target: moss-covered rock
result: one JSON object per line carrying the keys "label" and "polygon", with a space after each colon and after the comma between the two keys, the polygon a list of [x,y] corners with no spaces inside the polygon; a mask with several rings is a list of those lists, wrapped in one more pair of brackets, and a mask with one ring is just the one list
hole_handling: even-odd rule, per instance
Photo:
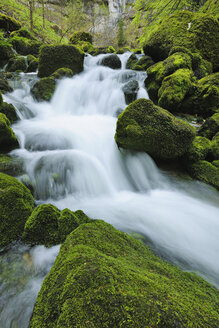
{"label": "moss-covered rock", "polygon": [[202,279],[191,273],[182,272],[177,268],[163,261],[152,253],[148,247],[141,242],[126,234],[117,230],[110,225],[102,221],[94,221],[94,222],[82,225],[71,233],[61,247],[59,255],[49,274],[45,279],[37,298],[29,328],[56,328],[79,327],[99,328],[126,327],[132,328],[159,327],[194,327],[194,323],[201,328],[217,328],[219,323],[218,298],[218,291]]}
{"label": "moss-covered rock", "polygon": [[19,144],[17,139],[12,129],[11,130],[10,122],[4,114],[0,113],[0,152],[3,153],[11,151],[11,150],[16,148],[19,147]]}
{"label": "moss-covered rock", "polygon": [[191,90],[191,94],[186,97],[183,102],[180,110],[183,112],[202,115],[203,117],[207,117],[211,115],[218,110],[219,98],[219,73],[215,73],[207,76],[201,79],[196,83],[194,83]]}
{"label": "moss-covered rock", "polygon": [[58,244],[63,242],[67,236],[69,234],[81,224],[86,223],[92,221],[81,211],[72,212],[68,209],[61,211],[57,209],[54,205],[48,204],[44,204],[36,207],[26,222],[23,233],[22,238],[26,243],[35,244],[42,244],[48,246]]}
{"label": "moss-covered rock", "polygon": [[219,113],[216,113],[213,115],[204,122],[200,128],[198,132],[199,135],[207,138],[212,139],[214,135],[218,132],[219,132]]}
{"label": "moss-covered rock", "polygon": [[181,104],[187,93],[188,93],[192,86],[192,81],[194,77],[192,71],[188,69],[179,69],[172,74],[164,78],[164,79],[160,88],[158,92],[158,105],[172,112],[177,112]]}
{"label": "moss-covered rock", "polygon": [[[14,54],[11,44],[5,39],[0,35],[0,61],[3,62],[4,65],[6,63],[3,61],[6,61],[12,57],[14,56]],[[2,63],[1,66],[3,66]]]}
{"label": "moss-covered rock", "polygon": [[132,67],[133,70],[142,71],[146,71],[146,69],[155,64],[154,63],[154,62],[150,56],[144,56],[138,60]]}
{"label": "moss-covered rock", "polygon": [[192,163],[202,160],[204,160],[207,156],[211,149],[211,141],[208,139],[204,137],[197,136],[189,147],[187,152],[185,155],[185,159],[186,165],[190,165]]}
{"label": "moss-covered rock", "polygon": [[84,53],[82,52],[76,47],[72,45],[48,45],[42,47],[40,52],[38,72],[38,77],[46,77],[52,74],[58,69],[63,67],[68,68],[72,70],[74,74],[80,73],[83,69]]}
{"label": "moss-covered rock", "polygon": [[212,166],[213,165],[218,168],[219,168],[219,160],[216,160],[212,162]]}
{"label": "moss-covered rock", "polygon": [[89,32],[79,31],[78,32],[74,32],[71,36],[70,39],[69,39],[72,44],[76,44],[80,42],[81,41],[88,42],[92,44],[92,36]]}
{"label": "moss-covered rock", "polygon": [[3,102],[1,106],[0,104],[0,113],[6,114],[4,115],[7,117],[11,124],[17,121],[18,119],[18,118],[15,107],[11,104],[9,104],[5,102]]}
{"label": "moss-covered rock", "polygon": [[14,56],[9,60],[7,65],[6,67],[6,71],[9,72],[23,71],[24,72],[27,68],[27,62],[25,57],[21,56]]}
{"label": "moss-covered rock", "polygon": [[0,91],[4,93],[11,92],[13,91],[13,89],[9,84],[7,80],[7,78],[6,80],[3,76],[2,79],[0,75]]}
{"label": "moss-covered rock", "polygon": [[94,50],[95,52],[95,50],[94,46],[89,42],[82,41],[78,42],[76,46],[80,48],[80,50],[86,53],[90,53],[89,54],[93,52]]}
{"label": "moss-covered rock", "polygon": [[21,28],[20,29],[15,31],[10,34],[10,37],[16,37],[14,36],[22,37],[32,40],[37,41],[37,37],[36,39],[33,34],[27,29],[23,27]]}
{"label": "moss-covered rock", "polygon": [[59,68],[59,69],[55,71],[52,75],[55,79],[59,79],[69,77],[67,78],[71,78],[74,75],[71,69],[67,68]]}
{"label": "moss-covered rock", "polygon": [[31,213],[34,203],[33,197],[28,189],[16,179],[0,172],[0,236],[0,248],[6,245],[12,241],[17,239],[21,236],[26,220]]}
{"label": "moss-covered rock", "polygon": [[202,160],[197,162],[196,162],[190,166],[188,168],[191,175],[195,178],[199,180],[209,184],[219,189],[219,168],[207,161]]}
{"label": "moss-covered rock", "polygon": [[11,176],[17,176],[23,173],[23,160],[17,157],[0,154],[0,172],[7,174]]}
{"label": "moss-covered rock", "polygon": [[0,93],[0,107],[3,103],[3,98],[1,90]]}
{"label": "moss-covered rock", "polygon": [[37,101],[49,101],[52,97],[54,93],[56,86],[55,78],[53,77],[45,77],[36,82],[32,88],[31,87],[31,92],[34,97]]}
{"label": "moss-covered rock", "polygon": [[121,61],[119,57],[115,54],[111,54],[109,55],[104,57],[99,63],[100,65],[110,67],[108,68],[116,69],[120,69],[121,67]]}
{"label": "moss-covered rock", "polygon": [[219,160],[219,132],[213,137],[211,147],[211,154],[214,160]]}
{"label": "moss-covered rock", "polygon": [[36,72],[36,71],[38,67],[38,62],[39,62],[38,58],[37,58],[32,55],[28,55],[27,58],[27,62],[28,66],[25,72],[27,73],[30,72]]}
{"label": "moss-covered rock", "polygon": [[124,85],[122,89],[124,93],[125,97],[126,104],[129,104],[135,100],[136,100],[137,96],[137,93],[139,89],[139,85],[137,81],[135,80],[130,80]]}
{"label": "moss-covered rock", "polygon": [[147,69],[147,77],[145,81],[145,85],[147,89],[149,95],[151,99],[155,102],[157,102],[158,98],[158,91],[162,83],[163,79],[167,76],[172,74],[177,70],[181,68],[191,69],[192,67],[192,61],[189,55],[185,53],[175,53],[173,54],[163,61],[151,66]]}
{"label": "moss-covered rock", "polygon": [[36,57],[39,55],[39,51],[42,44],[40,41],[31,40],[27,38],[23,37],[15,36],[11,38],[10,37],[10,42],[15,50],[16,50],[18,54],[26,56],[27,55],[32,55]]}
{"label": "moss-covered rock", "polygon": [[8,16],[1,13],[0,14],[0,29],[4,30],[4,31],[9,33],[13,31],[17,30],[21,28],[21,24],[16,20],[13,18]]}
{"label": "moss-covered rock", "polygon": [[154,105],[152,101],[144,99],[138,99],[132,103],[120,114],[118,118],[115,139],[119,147],[141,151],[144,151],[150,154],[154,158],[162,160],[172,160],[181,157],[187,150],[195,136],[195,129],[187,123],[175,118],[174,116],[167,111],[159,107]]}
{"label": "moss-covered rock", "polygon": [[217,19],[212,16],[205,14],[195,13],[187,11],[179,11],[163,20],[151,34],[143,47],[145,54],[151,56],[156,61],[164,60],[168,55],[171,49],[174,47],[183,45],[186,48],[193,52],[199,53],[203,58],[211,62],[215,71],[217,71],[219,67],[219,60],[218,56],[219,50],[219,23]]}
{"label": "moss-covered rock", "polygon": [[134,54],[131,54],[127,61],[126,66],[127,69],[132,69],[133,66],[138,62],[138,58],[137,58],[136,54],[132,53]]}
{"label": "moss-covered rock", "polygon": [[107,53],[116,53],[116,49],[112,46],[109,46],[107,49]]}

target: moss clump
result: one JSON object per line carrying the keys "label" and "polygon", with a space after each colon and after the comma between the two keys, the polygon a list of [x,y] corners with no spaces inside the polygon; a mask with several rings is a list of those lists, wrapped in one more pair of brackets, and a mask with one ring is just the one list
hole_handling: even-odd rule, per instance
{"label": "moss clump", "polygon": [[162,160],[172,160],[181,157],[187,150],[195,136],[195,129],[187,123],[175,118],[174,116],[167,111],[159,107],[154,105],[152,101],[144,99],[138,99],[132,103],[120,114],[118,118],[115,139],[119,147],[141,151],[144,151],[148,153],[153,157]]}
{"label": "moss clump", "polygon": [[25,57],[20,56],[16,56],[12,58],[8,61],[8,63],[6,69],[7,72],[25,71],[27,67],[27,63]]}
{"label": "moss clump", "polygon": [[154,62],[150,56],[144,56],[138,60],[132,67],[133,70],[142,71],[146,71],[146,69],[155,64],[154,63]]}
{"label": "moss clump", "polygon": [[94,47],[91,43],[82,41],[80,42],[78,42],[76,46],[82,51],[86,53],[91,53],[93,52],[95,48]]}
{"label": "moss clump", "polygon": [[189,55],[185,53],[174,53],[174,54],[170,56],[166,59],[163,61],[151,66],[147,69],[147,77],[145,81],[145,85],[147,89],[149,95],[151,99],[155,102],[157,102],[158,96],[158,91],[162,83],[163,79],[167,76],[172,74],[177,70],[181,68],[191,69],[192,67],[192,63],[191,59]]}
{"label": "moss clump", "polygon": [[74,75],[71,69],[67,68],[59,68],[59,69],[55,71],[52,75],[55,79],[68,78],[66,77],[70,78]]}
{"label": "moss clump", "polygon": [[12,241],[17,239],[21,236],[26,220],[31,213],[34,203],[33,197],[28,189],[16,179],[0,172],[0,236],[0,248],[6,245]]}
{"label": "moss clump", "polygon": [[38,66],[38,62],[39,62],[38,58],[37,58],[32,55],[28,55],[27,58],[28,67],[27,68],[25,72],[35,72],[37,70]]}
{"label": "moss clump", "polygon": [[17,121],[18,119],[18,118],[15,107],[11,104],[9,104],[5,102],[3,102],[1,106],[0,104],[0,113],[4,114],[7,117],[11,124]]}
{"label": "moss clump", "polygon": [[14,56],[14,55],[11,44],[7,41],[6,40],[6,39],[0,37],[0,61],[6,61],[12,57]]}
{"label": "moss clump", "polygon": [[68,68],[72,70],[74,74],[80,73],[83,69],[84,53],[82,52],[76,47],[72,45],[48,45],[42,47],[40,52],[38,72],[38,77],[46,77],[52,74],[58,69],[63,67]]}
{"label": "moss clump", "polygon": [[94,328],[127,327],[131,328],[160,327],[193,327],[195,322],[199,328],[217,328],[219,323],[219,314],[217,305],[218,299],[218,291],[202,279],[193,274],[180,271],[178,268],[166,263],[152,253],[148,247],[141,242],[126,234],[117,230],[110,225],[102,221],[95,221],[91,223],[82,225],[72,232],[61,247],[59,255],[49,274],[44,281],[37,298],[29,328],[49,328],[86,327]]}
{"label": "moss clump", "polygon": [[158,92],[158,105],[172,112],[177,112],[183,100],[188,92],[191,88],[192,84],[192,81],[194,77],[192,71],[188,69],[179,69],[172,74],[164,78],[164,79],[160,88]]}
{"label": "moss clump", "polygon": [[54,93],[56,86],[55,78],[53,77],[46,77],[41,79],[37,82],[34,85],[31,89],[31,92],[34,97],[37,101],[49,101],[52,97]]}
{"label": "moss clump", "polygon": [[193,114],[193,113],[201,115],[204,117],[208,117],[218,110],[219,96],[219,73],[215,73],[207,76],[203,78],[196,83],[194,83],[192,87],[192,94],[187,96],[183,102],[180,111],[185,112]]}
{"label": "moss clump", "polygon": [[138,61],[138,60],[137,56],[133,53],[133,55],[132,53],[128,59],[127,63],[126,64],[126,68],[128,69],[132,69],[132,68]]}
{"label": "moss clump", "polygon": [[117,55],[115,54],[111,54],[107,56],[106,56],[100,61],[100,65],[106,66],[113,69],[120,69],[121,67],[121,61]]}
{"label": "moss clump", "polygon": [[2,77],[2,79],[0,75],[0,91],[4,93],[8,92],[12,92],[13,90],[13,89],[9,84],[6,78]]}
{"label": "moss clump", "polygon": [[17,176],[23,173],[23,161],[19,158],[1,154],[0,157],[0,172],[13,176]]}
{"label": "moss clump", "polygon": [[23,55],[25,56],[30,54],[37,57],[39,55],[39,51],[42,44],[41,42],[22,37],[17,36],[13,36],[15,37],[10,38],[10,42],[15,50],[16,50],[18,54]]}
{"label": "moss clump", "polygon": [[211,62],[215,71],[219,68],[219,58],[218,60],[219,44],[218,36],[219,34],[219,21],[212,16],[206,14],[194,13],[186,11],[180,11],[163,20],[163,21],[154,31],[149,37],[144,46],[144,51],[146,55],[150,55],[155,61],[164,60],[168,55],[171,49],[174,47],[183,45],[192,52],[197,52],[205,59]]}
{"label": "moss clump", "polygon": [[217,166],[215,167],[219,168],[219,160],[216,160],[212,162],[212,165]]}
{"label": "moss clump", "polygon": [[107,53],[116,53],[116,51],[114,47],[113,46],[109,46],[107,49]]}
{"label": "moss clump", "polygon": [[10,34],[10,37],[16,37],[14,36],[22,37],[32,40],[37,41],[37,40],[30,31],[23,27],[21,28],[20,29],[15,31]]}
{"label": "moss clump", "polygon": [[54,205],[48,204],[44,204],[36,207],[26,222],[23,233],[22,238],[25,242],[32,244],[43,244],[47,246],[58,244],[63,242],[68,234],[69,234],[81,224],[87,222],[92,221],[80,210],[79,213],[70,211],[71,210],[66,209],[62,211],[58,210]]}
{"label": "moss clump", "polygon": [[218,132],[219,132],[219,113],[216,113],[213,115],[204,122],[200,128],[198,132],[199,135],[207,138],[212,139],[214,135]]}
{"label": "moss clump", "polygon": [[186,164],[188,165],[195,162],[202,160],[204,160],[207,156],[211,149],[211,144],[210,140],[204,137],[197,136],[193,141],[188,150],[188,151],[185,156]]}
{"label": "moss clump", "polygon": [[8,152],[20,146],[17,139],[13,131],[10,126],[10,122],[4,114],[0,113],[0,152],[3,153]]}
{"label": "moss clump", "polygon": [[199,180],[209,184],[219,189],[219,168],[206,161],[202,160],[204,161],[199,161],[190,166],[189,169],[190,174],[195,178]]}
{"label": "moss clump", "polygon": [[82,41],[86,42],[90,42],[88,43],[92,44],[92,35],[88,32],[82,32],[78,31],[80,32],[76,32],[72,34],[69,40],[70,40],[70,43],[75,44],[76,44]]}
{"label": "moss clump", "polygon": [[0,14],[0,29],[2,29],[6,32],[9,33],[13,31],[17,30],[21,28],[21,25],[18,21],[13,18],[8,16],[1,13]]}
{"label": "moss clump", "polygon": [[219,131],[213,138],[212,140],[211,151],[212,156],[214,160],[219,160]]}

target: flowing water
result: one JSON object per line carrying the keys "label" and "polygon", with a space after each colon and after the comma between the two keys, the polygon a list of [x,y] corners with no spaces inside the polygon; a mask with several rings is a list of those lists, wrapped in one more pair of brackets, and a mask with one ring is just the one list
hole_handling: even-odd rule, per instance
{"label": "flowing water", "polygon": [[[132,152],[119,149],[114,140],[117,116],[126,106],[122,88],[127,81],[134,79],[138,81],[140,87],[137,98],[148,97],[143,85],[145,74],[124,69],[129,54],[120,55],[122,63],[122,70],[114,70],[97,64],[103,55],[96,57],[86,56],[84,72],[71,79],[67,78],[59,81],[54,95],[51,101],[38,103],[31,98],[30,89],[36,79],[35,75],[27,74],[21,75],[21,82],[14,92],[5,96],[5,101],[12,103],[16,106],[20,120],[13,127],[20,143],[20,148],[12,152],[24,160],[26,171],[35,189],[35,196],[38,203],[53,203],[60,209],[69,208],[73,210],[82,209],[89,216],[95,219],[103,219],[123,231],[140,233],[156,252],[174,262],[189,271],[195,271],[218,287],[219,283],[219,218],[218,193],[200,182],[180,180],[166,172],[159,170],[151,158],[145,153]],[[53,248],[46,253],[43,269],[39,269],[31,252],[35,252],[44,256],[44,249],[37,248],[29,249],[22,245],[14,245],[11,250],[2,256],[2,263],[7,263],[6,270],[10,263],[17,263],[22,257],[25,269],[24,277],[26,281],[20,291],[12,284],[7,292],[3,293],[4,301],[0,314],[0,320],[9,322],[1,327],[27,327],[27,318],[30,314],[39,287],[59,248]],[[29,295],[30,310],[26,311],[25,295]],[[21,313],[26,319],[20,324]],[[23,304],[23,308],[17,306],[18,301]],[[26,262],[30,256],[31,265]],[[18,272],[22,271],[19,264]]]}

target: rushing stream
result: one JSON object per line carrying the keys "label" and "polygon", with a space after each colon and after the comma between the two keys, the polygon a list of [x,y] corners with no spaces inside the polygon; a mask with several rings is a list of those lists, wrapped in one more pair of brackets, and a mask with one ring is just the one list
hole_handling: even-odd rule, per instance
{"label": "rushing stream", "polygon": [[[30,86],[34,83],[36,75],[21,74],[21,83],[13,93],[4,96],[5,101],[15,104],[21,120],[12,126],[20,142],[20,149],[12,152],[24,160],[26,171],[34,186],[36,192],[35,196],[38,203],[53,203],[60,209],[69,208],[73,210],[82,209],[89,216],[95,219],[103,219],[124,231],[140,233],[156,252],[176,263],[186,270],[197,272],[218,287],[219,283],[219,220],[218,193],[200,182],[181,180],[164,171],[159,170],[148,154],[119,150],[114,140],[117,116],[126,106],[122,86],[131,79],[137,80],[140,87],[137,98],[148,97],[143,85],[145,74],[124,69],[129,54],[120,55],[123,66],[121,70],[114,70],[97,64],[103,55],[96,57],[86,56],[84,72],[71,79],[67,78],[59,81],[54,95],[51,101],[38,103],[34,101],[30,93]],[[0,327],[5,328],[25,328],[41,283],[51,266],[58,251],[58,246],[47,251],[38,247],[31,249],[26,246],[15,244],[7,253],[2,255],[2,263],[0,267],[9,270],[9,264],[14,267],[22,260],[24,278],[22,278],[21,262],[17,267],[19,278],[26,281],[25,287],[18,288],[12,284],[7,290],[4,286],[0,299]],[[42,256],[43,266],[38,259]],[[28,298],[29,310],[26,303]]]}

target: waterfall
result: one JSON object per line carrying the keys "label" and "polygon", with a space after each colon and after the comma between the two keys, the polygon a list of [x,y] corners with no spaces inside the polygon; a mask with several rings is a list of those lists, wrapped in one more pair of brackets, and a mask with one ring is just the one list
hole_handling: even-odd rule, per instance
{"label": "waterfall", "polygon": [[60,209],[69,208],[73,210],[81,209],[90,217],[96,219],[103,219],[119,229],[130,233],[135,232],[140,233],[156,252],[187,270],[197,272],[215,285],[219,287],[219,222],[218,193],[211,188],[199,182],[179,180],[158,169],[151,157],[145,153],[141,153],[118,149],[114,139],[117,116],[126,106],[122,88],[130,79],[135,79],[139,84],[138,98],[148,97],[143,85],[145,73],[125,69],[125,64],[130,54],[119,55],[122,62],[122,70],[114,70],[98,65],[103,55],[95,57],[89,56],[85,57],[85,67],[84,72],[71,78],[66,78],[59,81],[53,97],[50,102],[36,103],[30,93],[29,80],[33,81],[34,76],[28,75],[23,75],[22,85],[12,93],[4,96],[5,101],[15,104],[21,120],[14,124],[13,128],[20,141],[20,148],[12,152],[24,160],[26,171],[35,187],[35,195],[38,203],[52,203]]}

